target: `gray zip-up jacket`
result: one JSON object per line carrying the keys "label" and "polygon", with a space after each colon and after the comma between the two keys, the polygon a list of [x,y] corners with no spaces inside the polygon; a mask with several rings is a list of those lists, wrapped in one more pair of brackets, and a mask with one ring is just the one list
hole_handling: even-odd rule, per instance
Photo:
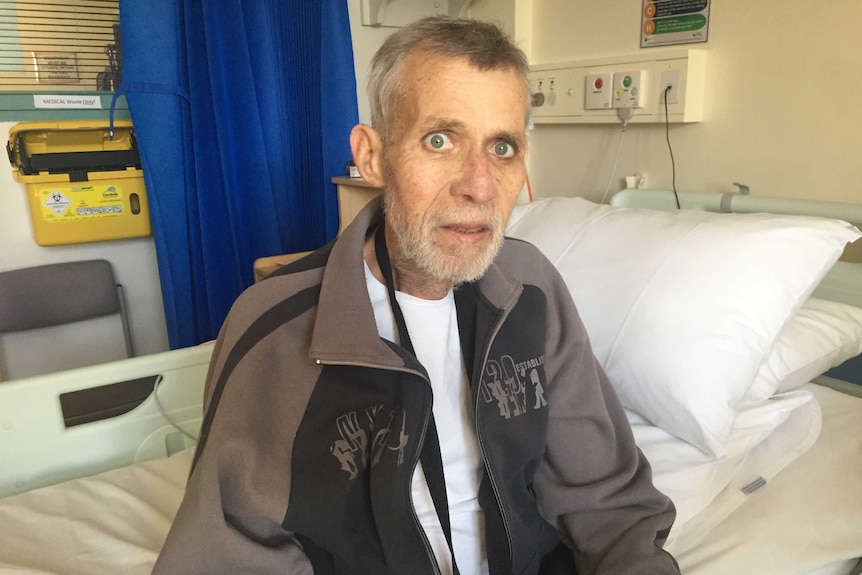
{"label": "gray zip-up jacket", "polygon": [[[365,238],[382,217],[376,200],[332,243],[248,289],[235,303],[218,337],[207,381],[203,427],[186,493],[153,574],[219,574],[434,574],[439,571],[411,503],[411,481],[431,410],[432,394],[424,367],[404,349],[379,337],[365,282],[362,253]],[[470,376],[476,428],[485,469],[478,499],[486,518],[486,541],[490,574],[678,574],[674,559],[661,549],[675,516],[671,501],[652,486],[649,466],[635,444],[622,407],[592,353],[586,333],[562,279],[545,257],[528,243],[507,238],[494,264],[480,281],[456,289],[459,329]]]}

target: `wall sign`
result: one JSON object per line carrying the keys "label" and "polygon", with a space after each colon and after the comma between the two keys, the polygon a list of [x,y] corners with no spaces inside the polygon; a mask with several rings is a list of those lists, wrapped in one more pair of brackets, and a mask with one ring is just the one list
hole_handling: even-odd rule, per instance
{"label": "wall sign", "polygon": [[53,95],[33,94],[34,108],[39,109],[102,109],[101,98],[97,95],[75,95],[71,94],[63,95]]}
{"label": "wall sign", "polygon": [[643,0],[641,34],[641,48],[706,42],[708,37],[710,0]]}
{"label": "wall sign", "polygon": [[78,70],[76,53],[72,52],[34,52],[33,57],[35,70],[38,82],[42,84],[67,84],[80,82],[80,78]]}

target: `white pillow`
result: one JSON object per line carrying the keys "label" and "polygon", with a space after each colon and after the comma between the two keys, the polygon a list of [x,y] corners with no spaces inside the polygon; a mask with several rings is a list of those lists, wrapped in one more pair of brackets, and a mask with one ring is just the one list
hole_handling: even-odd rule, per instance
{"label": "white pillow", "polygon": [[515,207],[506,233],[533,243],[557,266],[568,286],[590,336],[596,357],[603,365],[626,407],[638,412],[654,424],[715,456],[723,456],[736,411],[783,327],[843,251],[844,245],[862,235],[849,223],[819,218],[757,214],[720,214],[698,211],[665,211],[611,207],[576,198],[550,198]]}
{"label": "white pillow", "polygon": [[862,308],[812,297],[808,298],[782,331],[778,342],[766,360],[761,365],[754,383],[747,393],[744,403],[757,401],[764,397],[798,388],[830,369],[862,353]]}

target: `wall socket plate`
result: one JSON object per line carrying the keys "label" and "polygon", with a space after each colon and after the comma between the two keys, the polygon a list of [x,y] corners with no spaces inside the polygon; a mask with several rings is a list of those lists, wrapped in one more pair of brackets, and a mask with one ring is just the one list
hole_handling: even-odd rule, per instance
{"label": "wall socket plate", "polygon": [[666,93],[667,99],[667,104],[675,104],[679,102],[680,84],[680,70],[665,70],[661,72],[659,91],[659,102],[663,105],[665,102],[665,91],[669,85],[671,89]]}

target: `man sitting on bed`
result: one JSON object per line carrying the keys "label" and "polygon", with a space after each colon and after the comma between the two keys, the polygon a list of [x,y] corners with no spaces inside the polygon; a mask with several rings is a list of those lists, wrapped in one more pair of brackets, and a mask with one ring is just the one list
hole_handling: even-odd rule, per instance
{"label": "man sitting on bed", "polygon": [[636,447],[625,414],[594,356],[568,291],[553,266],[529,243],[502,239],[507,220],[525,179],[526,126],[530,113],[526,58],[495,25],[469,20],[434,17],[395,31],[374,57],[369,86],[373,126],[357,125],[349,137],[356,165],[366,181],[385,190],[382,204],[373,201],[336,241],[247,290],[236,302],[219,336],[208,377],[202,433],[186,495],[153,573],[426,574],[678,573],[674,559],[661,548],[674,518],[673,504],[653,487],[647,462]]}

